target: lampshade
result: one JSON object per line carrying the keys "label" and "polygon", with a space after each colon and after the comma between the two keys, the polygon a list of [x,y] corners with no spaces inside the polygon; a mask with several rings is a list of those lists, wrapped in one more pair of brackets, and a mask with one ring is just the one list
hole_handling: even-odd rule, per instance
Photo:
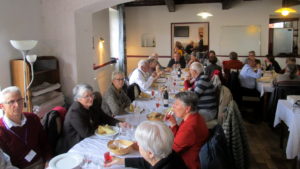
{"label": "lampshade", "polygon": [[26,55],[26,60],[30,63],[34,63],[36,61],[37,57],[37,55]]}
{"label": "lampshade", "polygon": [[19,50],[30,50],[35,47],[38,41],[34,40],[10,40],[11,45],[15,48]]}
{"label": "lampshade", "polygon": [[200,16],[204,19],[208,18],[206,17],[214,16],[210,13],[206,12],[200,12],[202,13],[198,13],[197,16]]}
{"label": "lampshade", "polygon": [[283,7],[283,8],[278,9],[274,12],[279,13],[280,13],[284,16],[290,15],[288,14],[291,13],[296,13],[297,11],[295,9]]}

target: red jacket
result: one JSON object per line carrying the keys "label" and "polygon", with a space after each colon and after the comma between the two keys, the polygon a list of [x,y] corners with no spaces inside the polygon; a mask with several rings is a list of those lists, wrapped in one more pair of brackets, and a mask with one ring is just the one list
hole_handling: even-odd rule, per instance
{"label": "red jacket", "polygon": [[173,150],[180,154],[189,169],[200,169],[199,153],[202,146],[206,141],[208,139],[209,133],[205,121],[202,116],[197,113],[189,115],[189,116],[186,120],[181,122],[179,126],[177,125],[171,128],[175,138],[174,139]]}

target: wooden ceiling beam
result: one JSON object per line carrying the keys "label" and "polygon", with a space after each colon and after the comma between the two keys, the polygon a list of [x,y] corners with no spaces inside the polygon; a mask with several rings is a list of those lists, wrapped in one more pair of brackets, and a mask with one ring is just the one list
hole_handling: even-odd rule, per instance
{"label": "wooden ceiling beam", "polygon": [[169,12],[175,12],[175,4],[174,0],[165,0],[165,2],[168,8]]}
{"label": "wooden ceiling beam", "polygon": [[222,9],[224,10],[232,8],[234,5],[241,1],[242,0],[222,0]]}
{"label": "wooden ceiling beam", "polygon": [[294,6],[295,5],[299,5],[300,3],[300,1],[298,0],[282,0],[282,6],[287,7]]}

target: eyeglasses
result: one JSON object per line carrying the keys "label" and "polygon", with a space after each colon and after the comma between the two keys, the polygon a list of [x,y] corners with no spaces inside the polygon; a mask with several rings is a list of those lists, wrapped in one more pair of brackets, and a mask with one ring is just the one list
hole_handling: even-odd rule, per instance
{"label": "eyeglasses", "polygon": [[21,98],[17,100],[13,100],[6,102],[4,102],[4,104],[13,105],[16,103],[20,104],[24,102],[24,100],[25,99]]}
{"label": "eyeglasses", "polygon": [[122,78],[120,79],[113,79],[119,81],[124,81],[126,79]]}
{"label": "eyeglasses", "polygon": [[89,95],[81,97],[81,98],[86,99],[91,98],[92,99],[96,96],[93,94],[91,95]]}

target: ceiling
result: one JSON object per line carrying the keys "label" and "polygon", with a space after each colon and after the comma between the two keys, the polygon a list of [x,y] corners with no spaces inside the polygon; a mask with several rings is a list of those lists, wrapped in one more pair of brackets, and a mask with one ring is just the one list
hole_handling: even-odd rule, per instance
{"label": "ceiling", "polygon": [[[177,4],[190,4],[209,3],[222,3],[222,8],[224,9],[228,9],[232,8],[235,4],[241,1],[241,0],[136,0],[125,4],[125,6],[144,6],[163,5],[167,5],[169,12],[175,12],[175,8]],[[242,0],[244,1],[254,1],[252,0]]]}

